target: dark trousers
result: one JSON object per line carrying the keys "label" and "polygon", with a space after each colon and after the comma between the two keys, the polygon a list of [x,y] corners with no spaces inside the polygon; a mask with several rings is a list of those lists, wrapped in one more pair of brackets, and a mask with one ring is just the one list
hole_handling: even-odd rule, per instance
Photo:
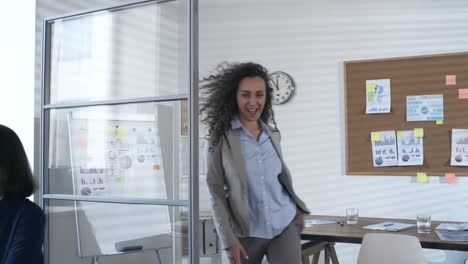
{"label": "dark trousers", "polygon": [[295,218],[281,234],[271,239],[266,239],[250,237],[238,238],[247,253],[249,259],[241,259],[242,264],[261,264],[263,257],[266,255],[270,264],[301,264],[301,251],[300,228]]}

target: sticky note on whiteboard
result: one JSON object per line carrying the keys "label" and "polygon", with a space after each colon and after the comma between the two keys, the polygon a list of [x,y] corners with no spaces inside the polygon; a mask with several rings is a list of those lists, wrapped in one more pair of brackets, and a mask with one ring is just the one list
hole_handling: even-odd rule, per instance
{"label": "sticky note on whiteboard", "polygon": [[375,92],[375,86],[377,86],[373,83],[367,83],[366,86],[366,92]]}
{"label": "sticky note on whiteboard", "polygon": [[427,174],[424,172],[417,172],[417,177],[416,179],[417,183],[427,183],[428,181]]}
{"label": "sticky note on whiteboard", "polygon": [[455,173],[446,173],[445,176],[445,182],[449,184],[453,184],[456,183],[456,177]]}
{"label": "sticky note on whiteboard", "polygon": [[422,128],[415,128],[413,132],[414,133],[414,137],[424,137],[424,129]]}
{"label": "sticky note on whiteboard", "polygon": [[117,135],[120,136],[127,136],[129,134],[128,129],[127,127],[118,127],[117,130]]}
{"label": "sticky note on whiteboard", "polygon": [[446,75],[446,85],[456,85],[456,75]]}
{"label": "sticky note on whiteboard", "polygon": [[458,90],[458,95],[459,99],[468,99],[468,88],[463,88]]}
{"label": "sticky note on whiteboard", "polygon": [[371,141],[380,141],[380,133],[378,132],[371,132]]}

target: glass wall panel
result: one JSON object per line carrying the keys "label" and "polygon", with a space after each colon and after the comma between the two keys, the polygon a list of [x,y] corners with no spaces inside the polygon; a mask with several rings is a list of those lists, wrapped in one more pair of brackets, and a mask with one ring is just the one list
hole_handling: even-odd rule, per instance
{"label": "glass wall panel", "polygon": [[189,165],[189,142],[186,137],[181,135],[182,120],[181,115],[186,115],[187,111],[181,111],[181,101],[130,104],[122,105],[85,107],[79,108],[53,109],[47,111],[50,121],[48,157],[48,177],[43,191],[47,194],[68,194],[90,196],[165,199],[188,199],[188,186]]}
{"label": "glass wall panel", "polygon": [[48,225],[46,236],[49,250],[45,252],[50,264],[60,264],[91,263],[92,257],[99,257],[99,264],[119,264],[136,263],[140,264],[169,263],[187,263],[187,252],[183,245],[188,245],[187,220],[179,214],[181,207],[172,207],[152,205],[119,204],[105,203],[46,200],[45,209],[48,216]]}
{"label": "glass wall panel", "polygon": [[185,7],[179,0],[169,2],[145,4],[122,9],[114,9],[68,18],[55,20],[50,24],[51,30],[50,72],[49,74],[50,98],[46,98],[46,103],[64,103],[135,98],[178,94],[187,93],[188,75],[187,63],[189,50],[187,44],[188,28]]}

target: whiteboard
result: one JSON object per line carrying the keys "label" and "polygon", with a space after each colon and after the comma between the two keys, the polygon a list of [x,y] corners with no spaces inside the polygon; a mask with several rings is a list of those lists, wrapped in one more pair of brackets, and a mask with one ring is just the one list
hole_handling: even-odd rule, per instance
{"label": "whiteboard", "polygon": [[[69,112],[68,119],[70,150],[74,195],[105,197],[163,199],[167,197],[159,129],[158,114],[134,114],[98,112]],[[137,241],[142,238],[171,233],[169,213],[169,206],[163,206],[85,202],[76,202],[75,209],[79,256],[84,257],[118,254],[120,249],[116,245],[126,241]],[[150,249],[151,245],[146,244],[144,249]]]}

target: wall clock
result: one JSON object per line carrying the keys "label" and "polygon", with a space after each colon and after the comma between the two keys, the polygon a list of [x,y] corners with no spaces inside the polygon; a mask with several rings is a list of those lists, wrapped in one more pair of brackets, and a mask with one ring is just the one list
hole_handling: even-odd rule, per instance
{"label": "wall clock", "polygon": [[281,71],[270,73],[269,78],[269,84],[273,91],[272,95],[274,104],[282,104],[287,102],[292,96],[295,90],[295,85],[293,80],[291,76],[286,73]]}

